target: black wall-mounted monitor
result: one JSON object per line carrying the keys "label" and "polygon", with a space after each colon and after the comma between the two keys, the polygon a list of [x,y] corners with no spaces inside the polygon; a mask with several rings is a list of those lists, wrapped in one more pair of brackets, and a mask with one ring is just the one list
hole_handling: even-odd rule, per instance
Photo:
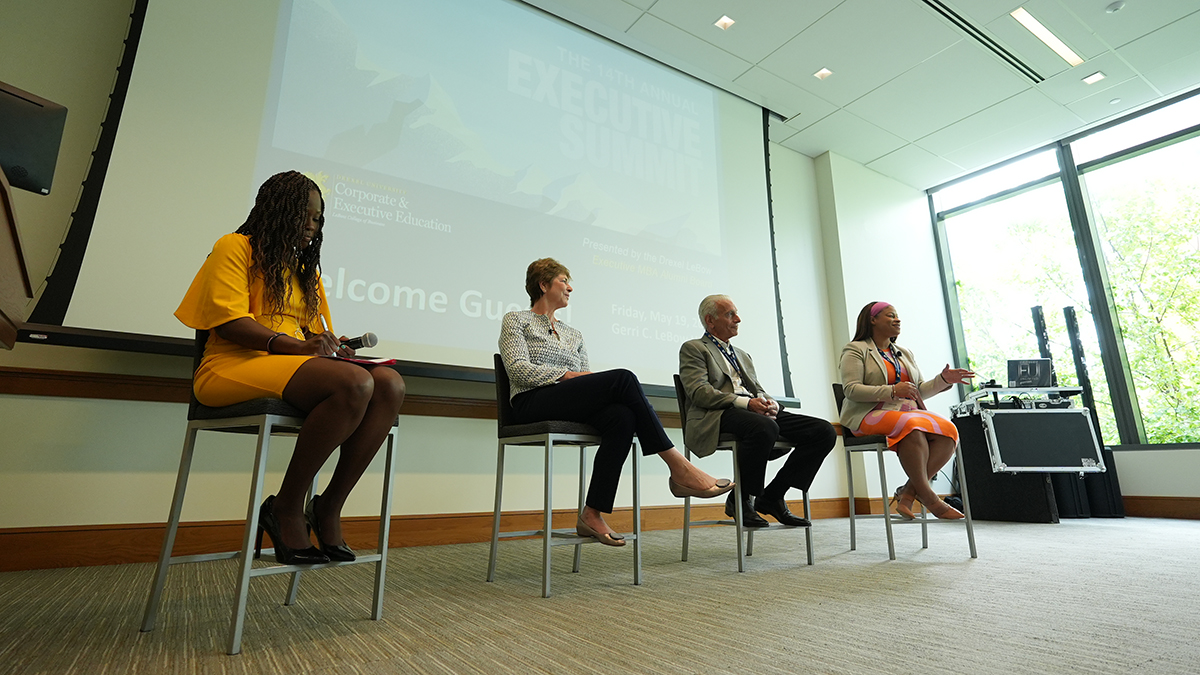
{"label": "black wall-mounted monitor", "polygon": [[50,193],[67,113],[67,108],[7,84],[0,82],[0,166],[12,186],[45,195]]}

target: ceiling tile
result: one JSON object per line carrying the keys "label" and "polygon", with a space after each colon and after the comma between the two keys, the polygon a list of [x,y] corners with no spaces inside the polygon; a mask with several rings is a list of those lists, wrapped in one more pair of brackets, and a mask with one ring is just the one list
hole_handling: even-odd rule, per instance
{"label": "ceiling tile", "polygon": [[754,67],[736,79],[735,83],[741,85],[754,92],[758,92],[765,107],[790,119],[798,115],[794,121],[793,130],[799,130],[837,110],[836,106],[758,67]]}
{"label": "ceiling tile", "polygon": [[787,139],[782,145],[813,158],[830,151],[864,165],[904,145],[904,140],[843,110],[839,110]]}
{"label": "ceiling tile", "polygon": [[1144,73],[1144,77],[1165,96],[1193,88],[1200,84],[1200,52],[1197,52],[1150,71]]}
{"label": "ceiling tile", "polygon": [[972,115],[917,141],[917,145],[939,155],[964,147],[992,134],[1005,131],[1030,119],[1060,111],[1074,119],[1077,124],[1081,122],[1063,108],[1034,89],[1028,89],[1020,93]]}
{"label": "ceiling tile", "polygon": [[566,20],[588,28],[594,28],[594,20],[609,28],[622,32],[627,31],[642,14],[642,10],[622,0],[524,0],[529,3]]}
{"label": "ceiling tile", "polygon": [[648,10],[655,4],[656,0],[626,0],[626,2],[644,10]]}
{"label": "ceiling tile", "polygon": [[1029,81],[1018,75],[972,41],[962,41],[930,58],[847,106],[847,110],[880,127],[910,141],[923,137],[1010,97],[1030,87]]}
{"label": "ceiling tile", "polygon": [[[738,3],[727,0],[658,0],[650,10],[651,14],[704,40],[752,63],[757,63],[842,2],[842,0],[806,0],[800,3],[793,0],[758,0]],[[713,24],[723,15],[728,15],[736,22],[728,30],[722,30]]]}
{"label": "ceiling tile", "polygon": [[1065,108],[1055,106],[1055,110],[1035,118],[1022,120],[1020,124],[991,135],[981,137],[975,142],[953,151],[942,154],[944,158],[961,166],[969,172],[1047,144],[1082,126],[1080,119]]}
{"label": "ceiling tile", "polygon": [[[1141,78],[1137,77],[1118,84],[1106,90],[1066,105],[1069,109],[1088,123],[1100,121],[1132,109],[1157,98],[1159,94]],[[1118,103],[1111,103],[1115,99],[1119,99]]]}
{"label": "ceiling tile", "polygon": [[1111,47],[1116,48],[1154,31],[1159,28],[1200,10],[1195,0],[1129,0],[1119,12],[1110,14],[1105,11],[1111,0],[1059,0],[1079,17],[1097,35]]}
{"label": "ceiling tile", "polygon": [[687,72],[692,72],[696,69],[729,81],[734,80],[749,69],[753,65],[745,61],[649,14],[645,14],[627,31],[629,35],[652,45],[669,55],[682,60],[688,65]]}
{"label": "ceiling tile", "polygon": [[[758,64],[762,68],[835,104],[844,106],[961,39],[962,35],[949,27],[939,17],[914,3],[896,0],[847,0]],[[818,80],[812,75],[822,68],[829,68],[834,74],[825,80]]]}
{"label": "ceiling tile", "polygon": [[775,119],[771,119],[768,129],[768,137],[771,142],[782,144],[786,140],[798,132],[781,121]]}
{"label": "ceiling tile", "polygon": [[913,145],[907,145],[866,165],[877,172],[891,177],[919,190],[923,190],[946,181],[965,172],[963,168]]}
{"label": "ceiling tile", "polygon": [[[1136,74],[1128,65],[1113,52],[1107,52],[1078,66],[1064,71],[1037,85],[1037,89],[1059,103],[1066,104],[1108,89],[1132,77]],[[1099,71],[1105,73],[1105,79],[1090,85],[1083,81],[1084,77],[1089,76]]]}
{"label": "ceiling tile", "polygon": [[1132,67],[1140,71],[1147,71],[1195,53],[1200,45],[1200,12],[1196,12],[1117,49],[1117,53],[1129,62]]}

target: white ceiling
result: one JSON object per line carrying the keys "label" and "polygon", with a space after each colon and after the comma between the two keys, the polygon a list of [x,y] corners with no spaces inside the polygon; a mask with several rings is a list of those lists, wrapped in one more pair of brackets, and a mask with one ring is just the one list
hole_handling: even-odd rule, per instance
{"label": "white ceiling", "polygon": [[[1106,13],[1111,0],[941,0],[944,4],[1046,79],[1036,84],[920,0],[524,0],[536,6],[772,110],[787,121],[772,120],[770,140],[814,158],[829,150],[921,190],[1200,85],[1200,0],[1126,0],[1121,11]],[[1087,61],[1073,68],[1036,39],[1008,14],[1022,5]],[[724,14],[737,22],[724,32],[712,24]],[[1099,70],[1107,78],[1089,86],[1081,79]],[[823,81],[812,75],[823,67],[834,73]]]}

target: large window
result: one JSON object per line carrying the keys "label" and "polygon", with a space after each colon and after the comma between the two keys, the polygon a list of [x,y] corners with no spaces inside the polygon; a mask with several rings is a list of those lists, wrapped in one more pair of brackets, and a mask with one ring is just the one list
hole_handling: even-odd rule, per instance
{"label": "large window", "polygon": [[1111,285],[1111,291],[1147,439],[1151,443],[1200,442],[1200,138],[1195,138],[1098,169],[1083,176]]}
{"label": "large window", "polygon": [[[928,191],[947,269],[947,292],[957,299],[957,316],[951,316],[959,356],[986,379],[1005,379],[1007,359],[1035,357],[1040,351],[1030,308],[1041,305],[1060,385],[1078,383],[1062,308],[1074,307],[1103,439],[1105,443],[1200,444],[1200,95],[1188,95],[1176,100]],[[1062,166],[1050,166],[1048,158],[1061,158]]]}
{"label": "large window", "polygon": [[1117,439],[1117,433],[1090,308],[1061,182],[1057,181],[945,218],[944,227],[951,256],[969,366],[985,381],[993,378],[1003,384],[1007,378],[1007,360],[1038,357],[1040,353],[1031,308],[1041,306],[1045,318],[1050,348],[1059,383],[1064,386],[1078,385],[1063,309],[1072,306],[1077,315],[1104,439]]}

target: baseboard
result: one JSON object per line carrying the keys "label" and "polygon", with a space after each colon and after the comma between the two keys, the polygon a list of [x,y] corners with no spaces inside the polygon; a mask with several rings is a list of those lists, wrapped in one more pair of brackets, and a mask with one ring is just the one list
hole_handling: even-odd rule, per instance
{"label": "baseboard", "polygon": [[[0,572],[37,569],[152,562],[157,560],[165,531],[164,523],[0,529],[0,549],[14,554],[0,557]],[[492,523],[491,512],[458,514],[405,515],[392,516],[389,547],[401,547],[484,542],[490,540]],[[176,539],[174,555],[191,555],[241,549],[244,520],[181,523]],[[344,518],[343,529],[348,545],[364,550],[377,546],[378,517]],[[642,526],[644,531],[678,529],[682,526],[683,509],[681,505],[642,507]],[[504,512],[501,521],[501,530],[536,530],[541,528],[542,511]],[[847,503],[844,498],[811,500],[813,519],[847,517]],[[722,502],[692,505],[693,521],[724,518]],[[618,531],[632,531],[632,508],[619,508],[606,520]],[[552,521],[555,528],[573,527],[576,515],[574,510],[555,510]],[[790,501],[792,512],[802,513],[802,501]]]}
{"label": "baseboard", "polygon": [[1142,496],[1123,496],[1123,502],[1127,516],[1165,518],[1188,519],[1200,520],[1200,497]]}

